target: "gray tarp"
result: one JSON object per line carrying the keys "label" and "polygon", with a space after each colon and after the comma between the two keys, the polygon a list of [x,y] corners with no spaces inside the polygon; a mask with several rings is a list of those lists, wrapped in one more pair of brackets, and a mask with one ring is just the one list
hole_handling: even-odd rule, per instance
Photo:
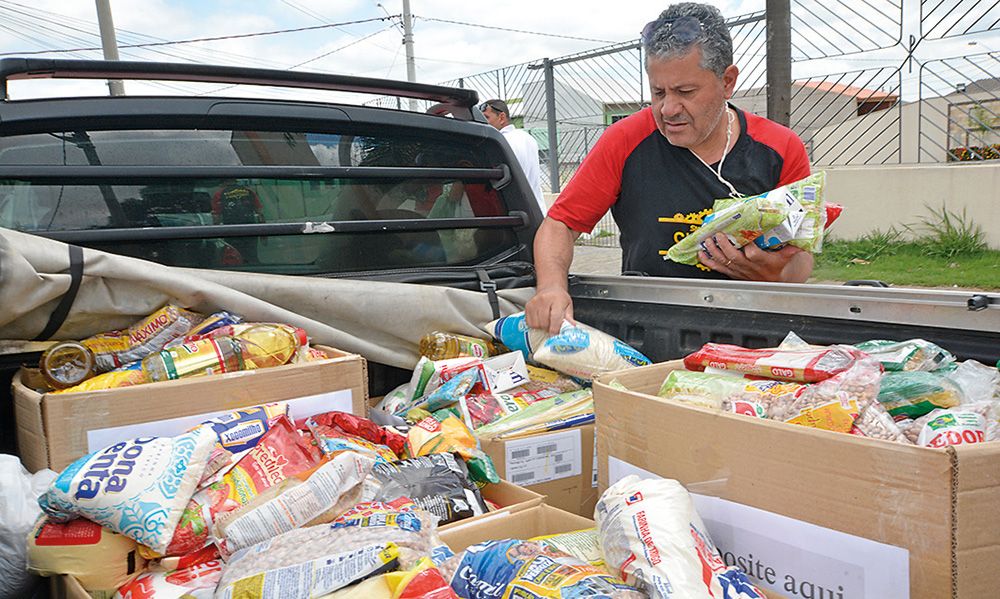
{"label": "gray tarp", "polygon": [[[242,315],[249,320],[286,322],[306,329],[314,342],[360,354],[372,361],[410,369],[416,362],[418,338],[433,329],[482,336],[481,326],[493,318],[485,293],[432,286],[174,268],[84,248],[84,277],[70,314],[52,339],[80,339],[98,332],[126,327],[170,301],[204,313],[225,309]],[[0,228],[0,341],[0,354],[35,348],[26,342],[44,330],[51,313],[70,284],[68,247],[63,243]],[[532,293],[532,289],[500,290],[500,308],[503,315],[519,311]]]}

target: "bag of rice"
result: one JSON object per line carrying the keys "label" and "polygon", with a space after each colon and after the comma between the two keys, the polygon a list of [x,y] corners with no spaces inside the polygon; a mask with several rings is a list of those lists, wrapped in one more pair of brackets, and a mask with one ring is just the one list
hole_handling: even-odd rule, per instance
{"label": "bag of rice", "polygon": [[546,330],[530,329],[527,325],[524,312],[520,312],[489,323],[486,328],[498,340],[511,349],[525,354],[525,358],[578,378],[589,379],[600,373],[651,364],[648,358],[627,344],[605,333],[581,323],[574,324],[564,321],[557,335],[550,335]]}
{"label": "bag of rice", "polygon": [[169,543],[182,513],[193,494],[218,437],[209,426],[201,426],[177,437],[147,437],[121,442],[81,458],[69,465],[58,477],[46,493],[39,498],[39,505],[55,522],[64,522],[80,515],[162,553]]}

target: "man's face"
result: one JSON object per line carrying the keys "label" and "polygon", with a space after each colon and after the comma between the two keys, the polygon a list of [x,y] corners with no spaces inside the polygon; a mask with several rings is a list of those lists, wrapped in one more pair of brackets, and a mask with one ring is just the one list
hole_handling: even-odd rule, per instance
{"label": "man's face", "polygon": [[734,89],[738,72],[735,66],[728,67],[721,79],[713,72],[700,66],[701,48],[695,48],[682,57],[667,59],[649,58],[647,66],[652,102],[652,110],[658,129],[672,145],[697,150],[721,126],[726,126],[722,120],[727,99]]}
{"label": "man's face", "polygon": [[489,124],[496,128],[498,130],[502,129],[505,125],[504,113],[497,111],[490,106],[486,106],[483,112]]}

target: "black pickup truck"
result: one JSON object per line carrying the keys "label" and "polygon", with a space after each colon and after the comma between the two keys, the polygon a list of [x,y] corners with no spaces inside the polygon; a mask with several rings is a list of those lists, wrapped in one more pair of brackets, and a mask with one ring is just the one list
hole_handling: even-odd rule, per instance
{"label": "black pickup truck", "polygon": [[[0,61],[0,227],[175,266],[319,277],[345,277],[451,286],[487,291],[533,285],[532,240],[542,216],[511,150],[480,113],[476,91],[402,82],[322,74],[203,65],[6,58]],[[873,338],[924,338],[948,348],[960,357],[994,363],[1000,355],[1000,295],[951,291],[619,277],[571,276],[576,318],[621,338],[657,361],[679,357],[711,340],[755,347],[774,346],[792,329],[813,343],[856,342]],[[230,86],[264,86],[329,92],[330,101],[197,95],[84,97],[14,100],[9,95],[9,82],[29,78],[113,79],[215,83]],[[342,103],[345,94],[415,98],[428,108],[424,113]],[[372,394],[380,394],[404,375],[401,370],[375,365],[371,369]],[[0,389],[7,390],[15,367],[37,356],[10,352],[0,356]],[[10,398],[0,394],[4,424],[0,451],[14,452]]]}

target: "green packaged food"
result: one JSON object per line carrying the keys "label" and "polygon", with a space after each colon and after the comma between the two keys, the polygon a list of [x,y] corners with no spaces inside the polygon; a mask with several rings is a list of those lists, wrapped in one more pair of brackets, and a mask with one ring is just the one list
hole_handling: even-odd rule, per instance
{"label": "green packaged food", "polygon": [[963,399],[961,391],[953,382],[937,373],[921,371],[887,372],[883,375],[878,400],[893,417],[919,418],[937,408],[951,408],[959,405]]}
{"label": "green packaged food", "polygon": [[856,348],[862,350],[881,362],[886,371],[933,371],[938,370],[955,362],[954,355],[933,343],[920,339],[912,339],[900,342],[885,340],[872,340],[857,344]]}

